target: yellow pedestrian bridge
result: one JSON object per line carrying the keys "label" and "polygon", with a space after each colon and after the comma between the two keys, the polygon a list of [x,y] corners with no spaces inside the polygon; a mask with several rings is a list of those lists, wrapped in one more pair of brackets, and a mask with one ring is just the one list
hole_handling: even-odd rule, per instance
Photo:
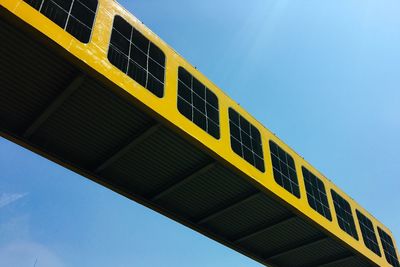
{"label": "yellow pedestrian bridge", "polygon": [[0,0],[0,132],[2,136],[160,213],[268,266],[297,267],[325,266],[331,267],[400,266],[395,242],[390,230],[386,227],[267,129],[114,0]]}

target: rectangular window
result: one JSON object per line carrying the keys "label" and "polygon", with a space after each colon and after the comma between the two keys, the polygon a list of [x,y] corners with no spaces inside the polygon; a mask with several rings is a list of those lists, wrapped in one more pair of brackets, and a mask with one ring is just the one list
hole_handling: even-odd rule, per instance
{"label": "rectangular window", "polygon": [[83,43],[88,43],[91,35],[97,7],[98,3],[97,0],[23,0],[26,2],[66,31]]}
{"label": "rectangular window", "polygon": [[365,216],[360,212],[357,209],[356,212],[360,227],[364,242],[367,248],[368,248],[372,251],[379,256],[381,256],[380,248],[379,247],[374,229],[373,225],[370,219]]}
{"label": "rectangular window", "polygon": [[248,121],[233,109],[229,108],[230,135],[232,150],[237,154],[243,158],[248,162],[254,166],[259,170],[263,172],[265,171],[263,155],[261,135],[257,128]]}
{"label": "rectangular window", "polygon": [[113,26],[108,54],[108,58],[111,63],[138,83],[158,97],[163,97],[164,91],[165,61],[165,55],[158,47],[144,36],[121,17],[119,16],[115,16]]}
{"label": "rectangular window", "polygon": [[305,183],[308,201],[309,205],[315,210],[329,220],[332,220],[331,214],[330,210],[327,196],[324,184],[319,178],[309,171],[304,167],[302,167],[302,171]]}
{"label": "rectangular window", "polygon": [[300,193],[297,175],[293,158],[274,142],[271,141],[269,142],[272,161],[273,170],[274,174],[274,178],[277,183],[291,193],[300,199]]}
{"label": "rectangular window", "polygon": [[400,267],[399,260],[398,260],[396,252],[392,238],[385,232],[381,229],[378,226],[378,231],[381,241],[385,256],[388,263],[394,267]]}
{"label": "rectangular window", "polygon": [[338,223],[341,229],[353,237],[358,240],[358,235],[355,226],[354,220],[351,209],[350,204],[333,190],[331,190],[332,197],[334,202],[334,205],[338,221]]}
{"label": "rectangular window", "polygon": [[178,77],[178,111],[212,136],[219,140],[220,137],[219,112],[218,97],[209,89],[195,78],[183,68],[179,66]]}

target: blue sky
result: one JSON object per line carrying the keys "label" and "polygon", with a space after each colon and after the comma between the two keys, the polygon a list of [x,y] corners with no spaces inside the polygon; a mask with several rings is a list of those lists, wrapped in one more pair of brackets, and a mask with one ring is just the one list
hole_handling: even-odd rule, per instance
{"label": "blue sky", "polygon": [[[120,2],[227,93],[391,229],[396,237],[400,241],[400,154],[400,2],[396,0],[275,1],[265,0],[239,1],[220,0],[184,1],[126,0]],[[37,267],[116,266],[152,267],[165,266],[183,267],[244,266],[252,267],[260,265],[160,215],[5,140],[0,138],[0,266],[33,266],[37,258]]]}

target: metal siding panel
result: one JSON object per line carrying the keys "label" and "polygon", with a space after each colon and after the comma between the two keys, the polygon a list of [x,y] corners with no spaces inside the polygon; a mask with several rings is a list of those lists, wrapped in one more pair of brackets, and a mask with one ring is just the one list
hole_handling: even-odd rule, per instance
{"label": "metal siding panel", "polygon": [[229,239],[233,240],[245,234],[250,233],[272,222],[277,218],[281,218],[291,214],[287,209],[283,207],[275,201],[265,195],[261,194],[260,195],[251,200],[239,205],[233,209],[226,212],[206,223],[205,226],[212,231],[216,233],[219,233]]}
{"label": "metal siding panel", "polygon": [[349,253],[347,249],[341,245],[340,245],[331,239],[327,239],[323,241],[306,247],[305,247],[282,256],[273,260],[273,261],[277,266],[288,267],[308,267],[313,266],[315,262],[321,259],[327,259],[331,258]]}
{"label": "metal siding panel", "polygon": [[47,150],[60,155],[67,160],[87,169],[91,170],[104,161],[122,146],[126,144],[147,127],[153,123],[153,120],[146,116],[131,105],[117,97],[90,78],[86,78],[84,84],[71,96],[66,101],[39,129],[32,139],[34,143],[39,145]]}
{"label": "metal siding panel", "polygon": [[256,189],[242,178],[232,172],[221,165],[216,165],[214,168],[190,181],[190,182],[178,188],[172,193],[160,199],[157,203],[165,207],[169,208],[190,218],[196,221],[211,211],[216,211],[220,208],[224,207],[230,203],[233,203],[242,197],[256,192]]}
{"label": "metal siding panel", "polygon": [[358,257],[354,256],[350,258],[348,258],[342,261],[338,261],[334,263],[328,264],[324,264],[318,266],[322,267],[374,267],[374,266],[376,267],[376,265],[373,265],[366,261]]}
{"label": "metal siding panel", "polygon": [[291,248],[294,244],[298,244],[305,240],[313,239],[321,236],[321,232],[314,227],[307,223],[301,218],[296,218],[276,225],[276,227],[271,228],[239,244],[252,251],[257,251],[258,254],[266,256],[273,254],[276,252],[286,248]]}
{"label": "metal siding panel", "polygon": [[45,108],[69,83],[73,76],[75,71],[73,67],[64,60],[52,53],[47,49],[13,28],[2,20],[0,20],[0,34],[2,41],[0,47],[0,98],[2,101],[0,107],[0,127],[14,133],[20,133],[26,129],[29,125]]}
{"label": "metal siding panel", "polygon": [[191,174],[196,169],[211,161],[210,158],[176,135],[166,128],[162,127],[157,132],[150,136],[135,148],[122,157],[101,173],[105,180],[113,183],[122,184],[135,193],[140,195],[149,197],[163,189],[177,182]]}

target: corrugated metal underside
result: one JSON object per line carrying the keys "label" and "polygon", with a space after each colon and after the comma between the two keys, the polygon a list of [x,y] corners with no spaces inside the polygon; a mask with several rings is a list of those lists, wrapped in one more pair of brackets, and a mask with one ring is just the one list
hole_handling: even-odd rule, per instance
{"label": "corrugated metal underside", "polygon": [[115,94],[89,76],[82,76],[79,70],[52,52],[5,22],[1,20],[0,33],[2,40],[0,47],[0,129],[4,136],[12,136],[24,144],[79,170],[96,180],[122,191],[134,199],[141,199],[149,206],[263,263],[278,266],[320,266],[339,267],[372,266],[360,257],[355,255],[346,248],[260,191],[253,185],[140,110]]}

